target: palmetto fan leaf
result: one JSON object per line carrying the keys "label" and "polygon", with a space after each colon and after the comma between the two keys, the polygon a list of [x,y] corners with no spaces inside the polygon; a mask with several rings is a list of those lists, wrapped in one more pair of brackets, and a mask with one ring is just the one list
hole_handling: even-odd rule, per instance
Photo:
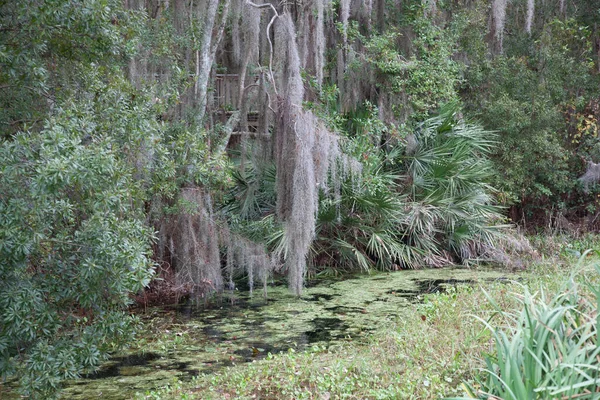
{"label": "palmetto fan leaf", "polygon": [[235,170],[230,173],[235,185],[232,188],[226,195],[224,201],[223,211],[230,215],[236,215],[245,220],[251,220],[263,217],[274,209],[275,203],[275,196],[274,192],[275,184],[275,169],[274,165],[270,164],[265,166],[259,171],[253,166],[249,167],[244,171]]}
{"label": "palmetto fan leaf", "polygon": [[495,135],[478,127],[455,120],[455,114],[451,109],[443,111],[441,115],[424,122],[415,135],[419,148],[408,161],[407,176],[412,184],[411,193],[413,204],[409,213],[408,231],[414,242],[423,246],[428,240],[422,237],[429,232],[434,234],[429,236],[437,249],[441,247],[461,258],[472,257],[485,245],[491,245],[501,231],[495,226],[501,218],[501,209],[493,204],[493,189],[488,185],[492,172],[487,156],[493,150]]}
{"label": "palmetto fan leaf", "polygon": [[[321,192],[315,231],[316,236],[309,254],[311,269],[353,270],[412,268],[428,265],[438,266],[456,261],[478,257],[488,249],[502,236],[501,209],[494,204],[494,189],[489,186],[492,171],[487,157],[494,145],[494,135],[478,127],[457,121],[453,110],[446,110],[438,116],[424,122],[414,135],[417,142],[417,149],[408,156],[402,149],[396,148],[387,153],[382,149],[370,148],[371,155],[379,161],[364,164],[361,180],[349,177],[340,180],[339,192]],[[266,244],[270,250],[280,255],[285,251],[287,238],[273,216],[275,202],[273,194],[275,172],[271,169],[264,169],[261,178],[257,177],[254,168],[249,168],[244,176],[235,176],[237,184],[229,197],[231,210],[240,214],[243,229],[251,237]]]}
{"label": "palmetto fan leaf", "polygon": [[[344,181],[340,199],[321,205],[316,252],[325,250],[346,267],[371,268],[375,266],[380,268],[417,267],[434,260],[435,264],[476,257],[490,247],[501,235],[502,229],[497,224],[501,219],[501,209],[494,205],[494,189],[489,186],[492,171],[487,157],[494,145],[494,135],[480,128],[457,121],[453,109],[447,109],[438,116],[424,122],[414,135],[417,142],[417,149],[409,156],[394,148],[391,153],[378,153],[382,161],[379,166],[364,171],[365,177],[359,185]],[[392,153],[397,160],[387,163]]]}

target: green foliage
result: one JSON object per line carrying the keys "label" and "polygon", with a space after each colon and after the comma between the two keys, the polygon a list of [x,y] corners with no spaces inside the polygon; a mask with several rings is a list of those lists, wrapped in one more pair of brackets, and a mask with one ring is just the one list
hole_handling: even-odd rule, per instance
{"label": "green foliage", "polygon": [[[493,64],[492,70],[487,77],[493,86],[490,91],[491,95],[485,102],[481,110],[481,119],[485,126],[491,129],[498,129],[501,138],[495,161],[497,168],[501,173],[498,183],[509,192],[514,194],[524,201],[529,201],[546,197],[568,190],[573,184],[574,179],[568,175],[567,157],[559,136],[555,135],[555,131],[563,124],[559,109],[544,90],[540,91],[538,78],[526,63],[515,58],[499,57]],[[515,79],[519,81],[519,85],[514,85]]]}
{"label": "green foliage", "polygon": [[493,175],[487,157],[494,145],[494,136],[478,127],[468,125],[456,120],[454,109],[450,107],[443,110],[440,116],[426,120],[415,134],[418,146],[414,154],[402,154],[400,148],[389,154],[372,152],[365,160],[362,180],[344,180],[339,199],[322,199],[317,228],[318,237],[313,247],[319,265],[334,263],[349,268],[358,267],[366,271],[375,266],[385,269],[449,264],[453,261],[477,257],[500,236],[501,209],[494,205],[493,190],[488,183]]}
{"label": "green foliage", "polygon": [[224,200],[223,212],[230,218],[236,217],[242,221],[250,221],[259,219],[274,212],[275,206],[275,183],[276,175],[275,166],[272,164],[266,166],[262,169],[255,166],[250,167],[245,171],[234,170],[231,174],[233,180],[233,184],[226,194]]}
{"label": "green foliage", "polygon": [[494,328],[489,321],[484,323],[492,331],[495,344],[495,353],[486,358],[485,381],[482,386],[486,396],[493,396],[512,400],[555,398],[579,398],[596,399],[599,380],[597,359],[600,353],[596,328],[597,321],[594,317],[596,305],[578,294],[577,285],[570,279],[564,291],[552,298],[547,299],[543,292],[538,295],[531,294],[526,287],[523,295],[517,296],[522,308],[515,312],[505,310],[493,303],[507,326]]}
{"label": "green foliage", "polygon": [[[398,27],[392,27],[384,33],[365,39],[366,60],[376,73],[376,85],[388,94],[399,96],[392,106],[395,115],[410,128],[417,122],[422,121],[443,104],[457,100],[457,89],[460,68],[458,63],[452,59],[454,48],[456,27],[445,28],[437,25],[421,13],[417,13],[411,18],[405,18],[407,26],[402,30]],[[415,38],[407,43],[403,35],[411,31]],[[402,52],[402,47],[408,47]]]}
{"label": "green foliage", "polygon": [[173,193],[172,178],[179,165],[169,161],[170,153],[179,151],[156,118],[161,111],[161,101],[147,92],[134,88],[121,69],[138,44],[143,15],[125,10],[120,1],[3,2],[0,9],[3,28],[0,32],[0,205],[0,326],[0,375],[4,378],[17,378],[21,392],[33,398],[53,398],[63,381],[94,370],[108,355],[132,338],[134,319],[124,311],[134,294],[146,286],[153,275],[150,248],[152,232],[145,223],[147,201],[154,193]]}
{"label": "green foliage", "polygon": [[322,199],[317,222],[317,237],[313,246],[313,252],[318,266],[325,265],[348,269],[358,268],[367,271],[376,266],[385,269],[395,269],[399,263],[413,267],[423,253],[419,249],[406,244],[403,240],[404,231],[398,228],[402,224],[404,212],[403,203],[393,190],[397,186],[395,182],[396,176],[374,167],[363,172],[367,178],[354,183],[350,178],[343,182],[339,199]]}
{"label": "green foliage", "polygon": [[[368,103],[362,113],[353,117],[347,124],[354,136],[345,142],[346,151],[362,161],[362,176],[330,177],[329,191],[321,192],[316,231],[317,235],[311,250],[312,265],[317,273],[321,268],[348,270],[394,269],[427,265],[439,266],[477,257],[491,247],[501,235],[501,209],[494,205],[494,190],[489,183],[493,174],[488,157],[495,144],[494,135],[481,129],[458,120],[456,108],[452,106],[444,108],[439,116],[429,119],[420,126],[415,134],[418,147],[409,153],[400,146],[388,153],[383,150],[372,151],[387,133],[386,127],[377,118],[377,109]],[[264,168],[259,176],[256,168],[233,174],[237,182],[226,198],[225,210],[233,227],[254,240],[269,244],[271,250],[281,249],[283,238],[281,228],[274,222],[274,171],[270,167]]]}
{"label": "green foliage", "polygon": [[136,186],[130,170],[110,142],[101,140],[84,143],[86,119],[77,116],[78,109],[69,110],[58,110],[55,117],[49,120],[41,133],[18,133],[12,140],[1,143],[0,206],[0,256],[4,262],[0,265],[0,371],[3,377],[18,376],[24,393],[35,398],[50,398],[59,387],[62,380],[73,378],[84,372],[93,370],[108,353],[124,343],[131,333],[131,318],[124,314],[123,307],[130,302],[129,293],[139,291],[151,278],[148,241],[149,233],[141,221],[135,198],[130,190]]}
{"label": "green foliage", "polygon": [[[148,15],[143,11],[126,10],[121,0],[28,0],[0,2],[0,327],[0,374],[19,377],[24,394],[44,398],[52,396],[62,381],[93,369],[110,351],[126,341],[132,322],[123,312],[131,293],[141,289],[152,276],[149,249],[152,222],[178,223],[173,216],[195,205],[175,200],[181,188],[200,186],[224,205],[221,209],[232,229],[278,252],[285,238],[275,215],[275,172],[268,160],[249,160],[242,171],[231,170],[222,142],[229,137],[218,123],[197,120],[199,102],[192,93],[203,22],[176,15],[178,6],[161,6]],[[493,205],[495,199],[519,203],[529,211],[550,206],[563,210],[575,205],[583,212],[596,212],[598,205],[578,193],[576,177],[581,174],[581,158],[600,158],[597,57],[597,8],[591,0],[569,5],[562,15],[550,4],[538,4],[531,35],[521,28],[524,0],[515,0],[508,9],[503,55],[490,52],[488,2],[404,1],[399,9],[386,9],[374,32],[367,32],[365,9],[351,11],[345,49],[335,54],[340,32],[327,31],[329,76],[320,89],[313,80],[310,107],[345,135],[343,148],[363,165],[362,177],[331,173],[329,189],[320,191],[317,236],[311,256],[315,268],[349,269],[394,268],[446,264],[476,257],[495,244],[502,210]],[[431,119],[430,115],[445,102],[457,102],[460,97],[468,113],[497,135],[467,124],[453,110]],[[361,379],[324,376],[323,387],[347,394]],[[363,103],[343,115],[336,112],[339,94]],[[225,37],[217,61],[229,63],[231,41]],[[333,67],[335,57],[342,55],[348,64]],[[309,48],[302,49],[303,57],[312,58]],[[249,70],[266,70],[265,65],[250,66]],[[533,310],[538,304],[532,300],[526,306]]]}
{"label": "green foliage", "polygon": [[556,4],[536,4],[536,14],[531,35],[524,31],[519,13],[524,11],[524,3],[509,5],[503,53],[490,57],[486,49],[487,17],[480,8],[462,11],[471,21],[460,42],[461,50],[469,62],[462,85],[461,96],[465,103],[467,113],[479,119],[485,128],[496,131],[500,135],[493,159],[497,173],[495,184],[502,192],[500,197],[506,203],[517,203],[526,212],[525,217],[539,216],[549,207],[568,209],[590,202],[589,198],[583,198],[577,188],[577,179],[584,171],[582,159],[595,160],[599,155],[597,147],[597,114],[593,111],[599,85],[598,75],[594,74],[593,35],[590,25],[583,22],[586,6],[568,11],[569,19],[558,15]]}
{"label": "green foliage", "polygon": [[501,222],[501,208],[495,205],[494,188],[488,183],[492,181],[493,171],[488,157],[496,144],[495,135],[478,127],[457,119],[457,112],[452,106],[443,110],[440,116],[427,120],[416,134],[417,148],[413,157],[408,157],[409,164],[407,170],[411,200],[417,205],[409,215],[410,226],[407,230],[412,242],[417,243],[429,236],[432,243],[464,258],[470,258],[477,254],[482,245],[491,245],[498,234],[500,226],[493,226]]}
{"label": "green foliage", "polygon": [[[70,92],[71,86],[70,74],[71,68],[84,65],[103,65],[115,68],[125,55],[133,52],[137,43],[136,34],[140,26],[140,19],[136,14],[124,10],[121,2],[117,0],[96,1],[92,0],[69,1],[65,0],[39,1],[28,0],[17,2],[3,2],[0,6],[0,55],[0,122],[4,135],[12,133],[25,126],[42,125],[48,106]],[[61,81],[65,85],[55,85]]]}

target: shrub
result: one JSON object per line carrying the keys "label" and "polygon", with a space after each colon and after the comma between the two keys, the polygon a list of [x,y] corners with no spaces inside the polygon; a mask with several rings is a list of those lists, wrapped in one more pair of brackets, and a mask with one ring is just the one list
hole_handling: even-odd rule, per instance
{"label": "shrub", "polygon": [[90,372],[113,350],[125,342],[132,330],[132,319],[122,310],[130,301],[129,294],[141,289],[150,280],[151,272],[148,256],[150,236],[136,210],[132,175],[109,142],[82,140],[82,129],[89,121],[73,112],[60,110],[41,133],[18,133],[11,140],[0,143],[0,283],[0,377],[17,377],[23,393],[33,398],[49,398],[54,396],[62,380],[78,377],[81,373]]}
{"label": "shrub", "polygon": [[438,116],[428,119],[417,130],[406,147],[399,146],[390,153],[378,152],[378,162],[366,162],[361,182],[344,181],[340,198],[336,201],[326,199],[318,218],[318,238],[315,244],[318,253],[335,254],[340,263],[368,269],[374,266],[385,269],[402,267],[439,266],[477,257],[490,248],[501,234],[498,223],[501,219],[501,209],[494,205],[494,190],[488,183],[491,179],[492,171],[487,157],[494,145],[494,134],[458,120],[456,108],[448,105]]}

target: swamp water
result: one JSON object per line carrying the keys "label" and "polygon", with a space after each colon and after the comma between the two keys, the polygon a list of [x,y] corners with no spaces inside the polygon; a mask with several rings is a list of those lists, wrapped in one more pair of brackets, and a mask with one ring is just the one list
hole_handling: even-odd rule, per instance
{"label": "swamp water", "polygon": [[322,282],[306,289],[301,299],[292,296],[285,287],[269,287],[267,302],[260,291],[255,291],[253,297],[246,292],[227,292],[208,306],[197,307],[192,305],[180,306],[176,309],[151,309],[140,315],[146,331],[140,333],[138,341],[125,353],[113,357],[95,374],[70,383],[63,393],[64,399],[128,399],[179,380],[186,380],[200,374],[208,374],[235,364],[261,359],[268,355],[292,349],[301,350],[314,345],[324,346],[363,335],[396,318],[409,317],[414,310],[410,305],[421,300],[423,294],[444,290],[449,286],[461,284],[475,285],[479,282],[506,278],[506,273],[501,271],[456,269],[405,271],[367,275],[341,281]]}

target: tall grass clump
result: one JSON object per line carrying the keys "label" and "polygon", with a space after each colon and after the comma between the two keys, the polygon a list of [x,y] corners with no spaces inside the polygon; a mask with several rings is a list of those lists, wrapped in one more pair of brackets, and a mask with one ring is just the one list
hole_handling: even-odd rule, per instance
{"label": "tall grass clump", "polygon": [[[597,305],[600,288],[589,287],[597,298],[593,300],[581,294],[581,289],[572,276],[565,285],[563,291],[549,299],[543,291],[532,294],[526,286],[523,293],[516,295],[521,308],[516,311],[502,310],[489,295],[488,297],[504,323],[499,326],[492,326],[490,320],[483,322],[491,330],[496,352],[485,358],[484,380],[481,384],[482,389],[476,396],[473,390],[468,390],[471,398],[515,400],[544,399],[600,399],[600,349],[598,345],[598,324]],[[595,268],[600,272],[600,267]]]}

